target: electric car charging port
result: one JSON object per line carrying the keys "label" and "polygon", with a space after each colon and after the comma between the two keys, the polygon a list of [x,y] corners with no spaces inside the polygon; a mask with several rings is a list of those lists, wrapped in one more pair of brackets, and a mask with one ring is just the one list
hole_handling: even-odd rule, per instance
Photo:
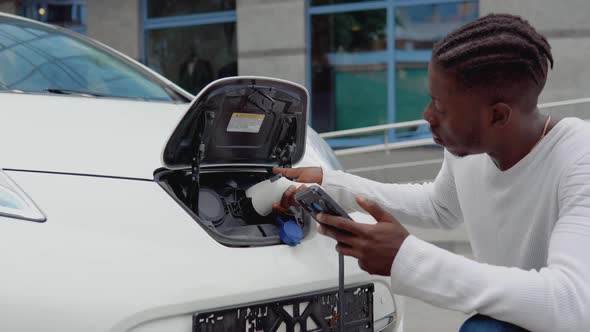
{"label": "electric car charging port", "polygon": [[165,170],[157,173],[156,180],[209,234],[222,244],[230,246],[261,246],[278,244],[282,243],[279,233],[281,223],[277,220],[296,222],[301,228],[304,236],[308,234],[310,219],[300,208],[291,208],[288,213],[278,214],[274,212],[267,216],[260,216],[252,208],[251,203],[245,193],[247,188],[273,176],[265,169],[240,169],[233,168],[211,170],[201,169],[198,189],[195,187],[190,170]]}

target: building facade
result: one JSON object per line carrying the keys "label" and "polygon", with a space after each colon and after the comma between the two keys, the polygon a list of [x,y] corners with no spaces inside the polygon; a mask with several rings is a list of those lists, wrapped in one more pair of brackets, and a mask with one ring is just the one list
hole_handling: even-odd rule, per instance
{"label": "building facade", "polygon": [[[304,84],[311,93],[311,106],[310,124],[319,132],[340,130],[419,119],[428,100],[427,87],[427,66],[433,44],[454,28],[490,12],[507,12],[523,16],[550,39],[556,62],[541,101],[549,101],[586,97],[589,90],[588,69],[584,66],[586,50],[590,50],[590,23],[584,15],[590,11],[590,1],[574,0],[559,2],[552,0],[198,0],[28,0],[12,1],[0,0],[0,9],[52,23],[71,27],[111,46],[146,64],[194,94],[214,79],[235,75],[254,75],[278,77]],[[390,133],[390,140],[402,140],[430,135],[426,128],[416,127]],[[333,140],[331,144],[338,147],[377,143],[385,139],[381,136]]]}

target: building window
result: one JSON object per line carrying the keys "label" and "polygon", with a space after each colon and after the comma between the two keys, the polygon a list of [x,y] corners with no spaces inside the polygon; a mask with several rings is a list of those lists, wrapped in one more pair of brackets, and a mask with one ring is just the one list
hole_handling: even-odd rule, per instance
{"label": "building window", "polygon": [[[477,1],[435,0],[429,1],[399,0],[310,0],[309,14],[310,62],[310,81],[312,97],[312,126],[319,132],[341,130],[420,119],[424,108],[428,102],[427,75],[427,66],[434,43],[456,28],[478,17],[479,10]],[[336,139],[329,141],[333,146],[338,147],[378,143],[383,141],[383,135],[373,137],[369,135],[358,139]],[[425,128],[409,128],[392,132],[390,138],[394,140],[413,138],[429,134]]]}
{"label": "building window", "polygon": [[162,0],[144,0],[144,63],[171,80],[192,94],[196,94],[209,83],[219,78],[237,75],[237,50],[235,0],[182,1]]}
{"label": "building window", "polygon": [[325,5],[340,4],[347,3],[362,2],[375,1],[379,1],[377,0],[311,0],[311,5],[315,6],[320,5]]}
{"label": "building window", "polygon": [[[396,68],[395,83],[395,97],[394,122],[401,122],[410,121],[422,118],[423,109],[429,103],[428,89],[427,62],[418,61],[421,52],[430,52],[436,42],[458,27],[478,17],[478,7],[476,2],[455,2],[453,3],[442,3],[395,7],[395,54],[399,56],[395,64]],[[399,137],[413,136],[412,130],[402,129],[397,131]]]}
{"label": "building window", "polygon": [[[331,14],[315,15],[311,17],[312,39],[312,100],[313,104],[312,123],[315,129],[321,132],[362,127],[387,122],[387,63],[382,55],[387,48],[386,33],[386,10],[372,10]],[[371,109],[370,113],[365,112],[366,109]]]}
{"label": "building window", "polygon": [[478,8],[477,3],[471,2],[460,2],[456,3],[441,3],[422,5],[395,7],[395,23],[396,50],[431,50],[435,42],[441,39],[449,33],[460,26],[478,17]]}
{"label": "building window", "polygon": [[237,67],[235,33],[235,23],[221,23],[217,24],[199,25],[148,30],[147,35],[147,65],[161,73],[191,93],[195,94],[212,81],[218,78],[237,75]]}
{"label": "building window", "polygon": [[236,9],[236,0],[200,0],[196,1],[192,0],[149,0],[147,4],[147,14],[148,18],[152,18],[176,16],[225,11]]}
{"label": "building window", "polygon": [[20,0],[18,3],[18,11],[19,15],[47,23],[65,27],[80,33],[86,33],[86,0]]}

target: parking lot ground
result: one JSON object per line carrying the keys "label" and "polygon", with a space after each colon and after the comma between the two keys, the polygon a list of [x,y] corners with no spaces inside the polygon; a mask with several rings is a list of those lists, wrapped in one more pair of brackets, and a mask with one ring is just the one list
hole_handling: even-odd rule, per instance
{"label": "parking lot ground", "polygon": [[458,332],[461,325],[469,316],[459,312],[442,309],[428,304],[419,300],[409,298],[405,298],[405,315],[404,332]]}

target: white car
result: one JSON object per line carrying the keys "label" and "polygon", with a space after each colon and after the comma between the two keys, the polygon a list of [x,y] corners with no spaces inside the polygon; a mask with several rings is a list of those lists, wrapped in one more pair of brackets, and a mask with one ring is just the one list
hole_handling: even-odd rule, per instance
{"label": "white car", "polygon": [[[194,97],[148,68],[101,44],[67,30],[10,15],[0,15],[0,331],[142,331],[334,331],[338,264],[334,241],[316,233],[316,223],[298,208],[280,217],[294,220],[304,231],[300,245],[290,246],[280,242],[278,216],[254,217],[240,206],[246,188],[271,176],[269,169],[274,165],[319,165],[330,168],[339,166],[329,146],[306,126],[307,95],[303,87],[276,79],[235,77],[215,81]],[[399,304],[389,287],[389,278],[370,275],[359,269],[355,259],[346,259],[346,331],[401,331],[403,323]],[[352,217],[361,222],[372,222],[367,215],[356,213]]]}

